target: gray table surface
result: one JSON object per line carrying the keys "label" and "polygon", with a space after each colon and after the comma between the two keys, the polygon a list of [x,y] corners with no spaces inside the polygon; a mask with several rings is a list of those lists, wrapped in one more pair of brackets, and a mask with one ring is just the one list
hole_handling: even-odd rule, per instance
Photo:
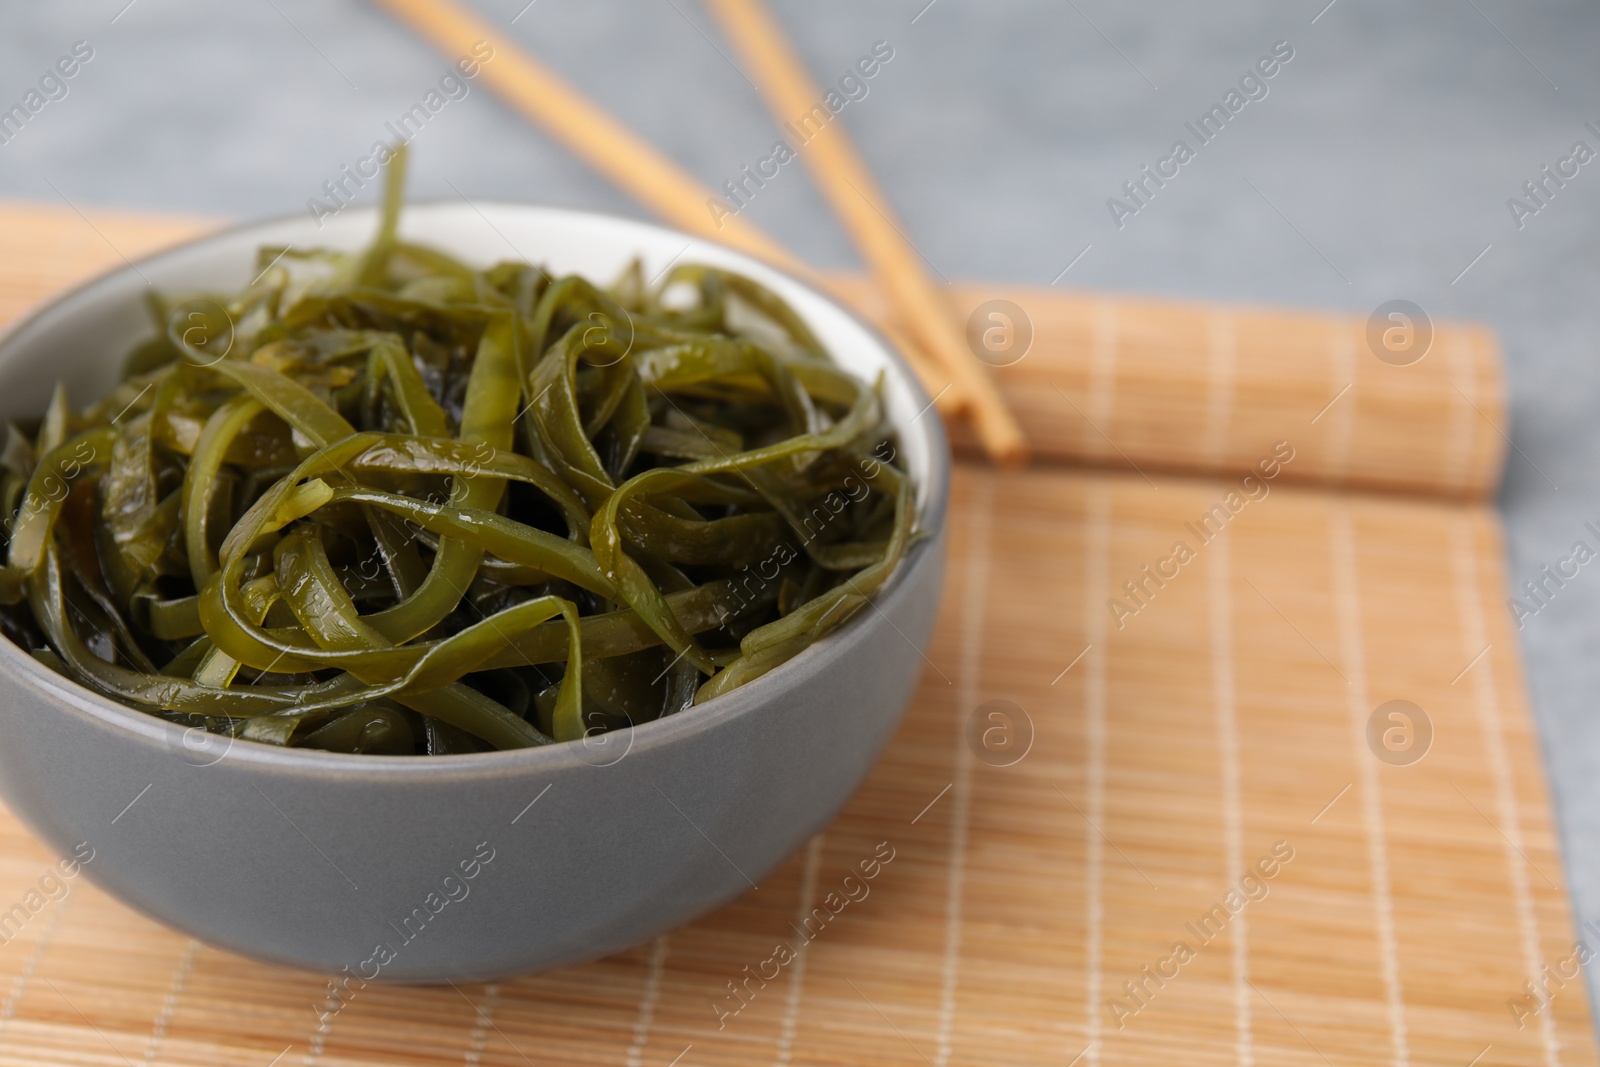
{"label": "gray table surface", "polygon": [[[1510,365],[1515,444],[1500,502],[1509,525],[1510,572],[1517,583],[1560,555],[1599,517],[1600,375],[1593,344],[1600,331],[1600,161],[1588,165],[1519,229],[1505,201],[1581,138],[1600,150],[1600,63],[1600,10],[1576,0],[1421,0],[1401,6],[1379,0],[1210,0],[1067,0],[781,0],[776,8],[814,74],[832,81],[881,39],[895,55],[846,113],[850,128],[921,252],[946,276],[1047,284],[1089,244],[1063,285],[1368,313],[1389,298],[1410,298],[1435,316],[1485,320],[1500,332]],[[0,154],[0,196],[238,217],[292,213],[439,80],[445,61],[375,8],[357,0],[92,0],[0,6],[0,101],[9,106],[75,41],[89,41],[95,56]],[[767,152],[775,135],[764,108],[696,0],[474,0],[474,6],[706,182],[718,185]],[[1600,721],[1589,710],[1600,676],[1600,577],[1587,567],[1521,633],[1578,919],[1600,919]],[[640,209],[478,87],[440,111],[416,140],[414,195],[532,200],[640,216]],[[1295,55],[1229,128],[1120,231],[1105,202],[1280,39]],[[851,247],[801,170],[789,168],[751,203],[748,216],[810,261],[827,266],[853,265]]]}

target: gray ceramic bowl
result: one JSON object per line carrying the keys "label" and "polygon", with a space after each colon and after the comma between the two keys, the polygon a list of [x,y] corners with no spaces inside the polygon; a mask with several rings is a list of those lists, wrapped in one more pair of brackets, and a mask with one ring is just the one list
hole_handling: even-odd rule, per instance
{"label": "gray ceramic bowl", "polygon": [[[904,363],[852,315],[805,285],[733,252],[679,233],[623,219],[523,206],[454,204],[411,207],[403,232],[479,264],[517,257],[607,280],[638,254],[650,277],[675,259],[719,264],[757,278],[787,299],[843,364],[865,377],[885,371],[888,406],[901,434],[902,457],[919,485],[920,523],[932,536],[918,544],[870,610],[767,676],[699,707],[589,744],[434,758],[351,756],[219,740],[120,706],[52,672],[0,638],[0,791],[52,850],[93,854],[83,873],[134,907],[197,938],[264,960],[382,980],[488,979],[563,965],[623,949],[678,926],[747,890],[835,815],[866,774],[895,729],[920,673],[942,584],[949,461],[941,424]],[[0,415],[41,413],[57,377],[81,403],[105,392],[130,345],[149,332],[141,302],[148,283],[172,293],[234,288],[248,282],[261,244],[359,248],[375,228],[374,212],[349,210],[318,228],[308,217],[253,225],[201,239],[93,281],[17,324],[0,342]]]}

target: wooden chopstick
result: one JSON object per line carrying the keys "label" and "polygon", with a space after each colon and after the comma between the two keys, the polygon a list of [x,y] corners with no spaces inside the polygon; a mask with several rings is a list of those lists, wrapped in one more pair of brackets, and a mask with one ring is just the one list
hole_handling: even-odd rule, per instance
{"label": "wooden chopstick", "polygon": [[[707,206],[714,194],[502,34],[451,0],[376,0],[449,56],[467,55],[482,41],[493,47],[493,61],[481,64],[479,76],[506,101],[639,201],[677,228],[737,249],[831,290],[835,287],[748,221],[730,214],[715,222]],[[937,397],[941,412],[955,416],[967,407],[968,397],[957,380],[893,324],[877,322],[910,362],[929,395]]]}
{"label": "wooden chopstick", "polygon": [[[970,350],[941,293],[892,218],[892,210],[837,119],[825,123],[801,146],[792,146],[807,165],[896,310],[901,324],[914,335],[965,391],[971,401],[977,432],[992,460],[1010,464],[1026,462],[1027,448],[1022,431],[1001,397],[994,382]],[[786,126],[812,111],[824,98],[790,48],[761,0],[707,0],[708,5],[742,55],[747,73],[758,84],[779,126]]]}

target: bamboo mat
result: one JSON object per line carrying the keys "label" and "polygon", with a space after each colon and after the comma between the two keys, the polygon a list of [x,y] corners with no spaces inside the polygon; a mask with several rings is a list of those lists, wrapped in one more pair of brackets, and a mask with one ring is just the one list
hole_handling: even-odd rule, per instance
{"label": "bamboo mat", "polygon": [[[319,1022],[322,977],[246,961],[167,932],[79,879],[0,949],[0,1064],[681,1064],[1596,1064],[1583,980],[1569,980],[1541,1010],[1524,997],[1523,982],[1571,967],[1575,930],[1505,597],[1499,521],[1481,499],[1497,479],[1504,400],[1493,339],[1479,330],[1438,326],[1434,352],[1406,369],[1379,364],[1364,348],[1364,322],[1032,291],[1000,294],[1028,310],[1035,348],[999,377],[1039,452],[1097,467],[1047,462],[1017,473],[959,464],[953,493],[950,584],[920,690],[885,758],[834,825],[739,901],[658,941],[592,964],[489,986],[366,989],[329,1023]],[[16,208],[0,211],[0,317],[13,315],[64,283],[195,229],[199,224]],[[866,898],[846,904],[773,980],[728,998],[816,908],[839,902],[846,872],[888,854]],[[1416,763],[1377,759],[1367,719],[1387,700],[1412,701],[1431,723],[1432,745]],[[22,899],[54,859],[0,812],[0,909]],[[1279,440],[1296,451],[1263,498],[1237,497],[1225,523],[1212,509]],[[1194,552],[1171,576],[1115,618],[1106,603],[1181,541]],[[1017,743],[1003,759],[976,741],[996,706],[1006,709]],[[1342,483],[1412,492],[1335,492],[1309,483]],[[991,286],[953,292],[970,306],[996,296]],[[1225,531],[1206,540],[1196,529],[1205,514]]]}

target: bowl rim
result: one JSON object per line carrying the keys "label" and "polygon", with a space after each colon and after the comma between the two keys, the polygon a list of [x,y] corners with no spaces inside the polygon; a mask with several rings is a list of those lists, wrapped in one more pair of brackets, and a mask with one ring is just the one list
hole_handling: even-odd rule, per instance
{"label": "bowl rim", "polygon": [[[243,763],[286,773],[383,776],[389,774],[435,777],[520,776],[582,763],[596,767],[613,766],[636,749],[661,749],[757,709],[778,693],[798,686],[836,660],[868,617],[864,612],[767,673],[701,705],[601,736],[627,736],[625,755],[607,764],[590,763],[577,754],[584,742],[563,742],[517,749],[423,757],[341,753],[230,739],[217,762]],[[525,202],[465,199],[408,199],[401,212],[401,228],[413,212],[467,206],[483,216],[486,211],[531,212],[586,223],[618,224],[683,240],[691,246],[679,256],[692,255],[696,246],[712,246],[738,261],[737,270],[771,274],[817,298],[850,321],[877,345],[920,407],[911,423],[922,422],[929,460],[923,501],[916,520],[922,537],[911,545],[885,586],[868,603],[882,615],[884,602],[898,599],[931,563],[933,549],[942,539],[947,520],[953,463],[942,418],[905,356],[878,328],[843,302],[790,271],[704,237],[628,216]],[[130,738],[181,750],[183,738],[193,730],[121,703],[45,666],[20,645],[0,636],[0,676],[11,677],[76,716]],[[35,323],[69,303],[92,299],[95,288],[203,245],[305,220],[296,213],[230,223],[114,265],[56,293],[0,329],[0,355]],[[365,217],[377,222],[379,206],[367,205],[340,212],[354,223]],[[901,434],[911,427],[895,425]]]}

